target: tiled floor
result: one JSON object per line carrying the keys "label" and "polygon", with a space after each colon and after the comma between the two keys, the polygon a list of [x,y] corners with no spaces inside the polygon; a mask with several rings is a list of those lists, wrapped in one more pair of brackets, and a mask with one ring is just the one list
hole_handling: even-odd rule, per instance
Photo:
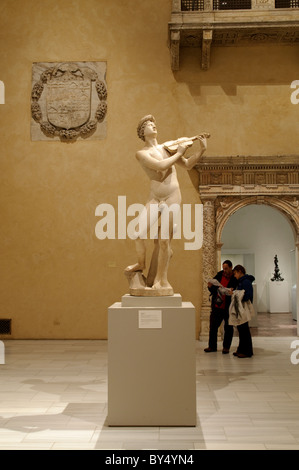
{"label": "tiled floor", "polygon": [[[107,423],[107,341],[86,340],[23,340],[6,341],[6,364],[0,366],[0,449],[109,449],[120,450],[159,449],[163,450],[238,449],[299,449],[299,365],[291,363],[291,354],[299,360],[299,337],[262,337],[253,337],[254,355],[251,359],[240,359],[231,355],[222,355],[221,351],[208,354],[202,351],[207,344],[196,340],[197,398],[197,427],[109,427]],[[236,347],[238,338],[234,336],[232,352]],[[290,348],[293,341],[298,341],[295,349]]]}

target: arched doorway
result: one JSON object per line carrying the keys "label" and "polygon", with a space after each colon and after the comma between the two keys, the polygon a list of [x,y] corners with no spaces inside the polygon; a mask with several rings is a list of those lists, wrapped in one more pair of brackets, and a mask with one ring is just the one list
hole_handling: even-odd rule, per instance
{"label": "arched doorway", "polygon": [[[294,232],[290,223],[277,209],[264,204],[258,205],[247,205],[235,212],[227,221],[222,231],[221,242],[222,242],[221,255],[222,262],[226,259],[230,259],[234,265],[242,264],[247,272],[255,276],[254,289],[255,294],[254,305],[258,314],[250,324],[253,335],[264,336],[294,336],[297,332],[297,315],[295,298],[297,281],[296,276],[295,243]],[[278,284],[272,281],[274,273],[274,255],[278,256],[280,272],[283,282]],[[274,289],[274,295],[270,294]]]}
{"label": "arched doorway", "polygon": [[[207,282],[221,268],[221,252],[222,244],[221,237],[223,229],[227,221],[236,211],[250,204],[267,205],[277,209],[282,215],[288,219],[292,227],[294,235],[296,256],[296,278],[299,279],[299,258],[298,254],[299,246],[299,166],[295,157],[229,157],[213,158],[202,158],[197,168],[199,175],[199,192],[201,201],[203,205],[203,247],[202,251],[203,263],[203,298],[200,316],[201,323],[200,338],[204,340],[208,335],[209,327],[210,305],[209,293],[207,287]],[[297,289],[296,300],[297,308],[299,304],[299,289]],[[299,328],[297,324],[297,333],[299,337]]]}

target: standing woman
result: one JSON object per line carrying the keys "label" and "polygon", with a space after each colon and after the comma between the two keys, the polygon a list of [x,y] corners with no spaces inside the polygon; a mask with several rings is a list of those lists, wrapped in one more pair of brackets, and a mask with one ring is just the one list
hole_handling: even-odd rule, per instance
{"label": "standing woman", "polygon": [[[252,304],[253,298],[253,289],[252,284],[255,279],[254,276],[246,274],[245,268],[241,265],[236,265],[233,270],[233,273],[238,282],[236,290],[245,290],[244,295],[242,299],[242,302],[250,301]],[[240,358],[252,357],[253,353],[252,340],[248,321],[237,326],[239,334],[239,344],[236,352],[232,354]]]}

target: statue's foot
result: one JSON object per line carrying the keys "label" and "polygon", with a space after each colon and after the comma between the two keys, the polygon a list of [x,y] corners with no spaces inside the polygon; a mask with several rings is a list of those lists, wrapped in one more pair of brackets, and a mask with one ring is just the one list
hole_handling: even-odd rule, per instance
{"label": "statue's foot", "polygon": [[154,282],[154,283],[152,287],[154,289],[171,289],[172,287],[169,283],[168,281],[158,281]]}
{"label": "statue's foot", "polygon": [[145,289],[145,293],[143,294],[139,293],[135,295],[161,296],[169,296],[174,295],[174,292],[172,286],[167,282],[155,281],[152,287],[153,288],[148,287]]}
{"label": "statue's foot", "polygon": [[128,266],[125,268],[125,272],[130,273],[130,272],[143,271],[145,267],[138,263],[136,263],[136,264]]}

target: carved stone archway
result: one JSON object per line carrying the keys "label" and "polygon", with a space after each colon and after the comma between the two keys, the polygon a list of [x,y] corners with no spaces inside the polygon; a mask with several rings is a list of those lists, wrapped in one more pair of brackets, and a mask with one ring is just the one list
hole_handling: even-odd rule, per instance
{"label": "carved stone archway", "polygon": [[[225,224],[231,215],[241,208],[251,204],[265,204],[277,209],[290,221],[294,232],[297,264],[297,280],[299,277],[299,158],[295,156],[288,157],[239,157],[203,158],[197,167],[199,174],[199,192],[203,208],[203,298],[201,312],[201,326],[200,339],[207,338],[209,330],[210,302],[207,281],[214,276],[221,266],[221,236]],[[299,289],[297,289],[297,306],[299,306]]]}

